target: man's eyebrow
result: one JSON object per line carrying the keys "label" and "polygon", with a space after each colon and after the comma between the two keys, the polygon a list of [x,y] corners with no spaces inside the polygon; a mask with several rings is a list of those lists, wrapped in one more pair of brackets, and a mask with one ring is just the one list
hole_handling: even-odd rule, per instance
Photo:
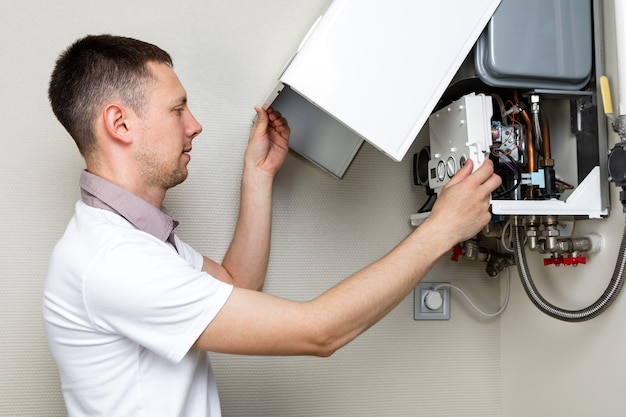
{"label": "man's eyebrow", "polygon": [[187,96],[185,95],[174,100],[175,105],[181,105],[187,104]]}

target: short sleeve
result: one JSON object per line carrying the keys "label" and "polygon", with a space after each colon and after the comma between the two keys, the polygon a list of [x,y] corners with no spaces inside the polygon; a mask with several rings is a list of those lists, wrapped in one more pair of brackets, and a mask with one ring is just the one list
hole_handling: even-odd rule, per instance
{"label": "short sleeve", "polygon": [[202,256],[187,244],[177,239],[178,253],[169,245],[140,231],[128,231],[125,236],[116,243],[105,246],[91,264],[85,280],[83,289],[86,308],[94,326],[101,331],[121,335],[173,362],[180,361],[223,306],[232,292],[232,286],[214,278],[201,270]]}
{"label": "short sleeve", "polygon": [[177,250],[179,254],[182,258],[186,260],[196,269],[201,270],[203,263],[203,256],[198,252],[191,246],[183,241],[176,235],[174,235]]}

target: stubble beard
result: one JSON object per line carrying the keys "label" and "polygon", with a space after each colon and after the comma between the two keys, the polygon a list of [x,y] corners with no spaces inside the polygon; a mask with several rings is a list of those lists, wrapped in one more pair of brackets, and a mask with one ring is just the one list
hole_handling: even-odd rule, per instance
{"label": "stubble beard", "polygon": [[188,175],[186,166],[177,165],[173,168],[165,165],[161,163],[157,155],[152,151],[143,149],[135,154],[135,158],[139,165],[139,171],[146,184],[150,187],[158,187],[167,190],[185,181]]}

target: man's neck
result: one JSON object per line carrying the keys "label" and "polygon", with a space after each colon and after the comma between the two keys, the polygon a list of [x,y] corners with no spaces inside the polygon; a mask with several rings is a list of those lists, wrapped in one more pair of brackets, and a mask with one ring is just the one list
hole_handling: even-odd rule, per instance
{"label": "man's neck", "polygon": [[104,179],[132,193],[160,209],[161,209],[166,194],[165,190],[155,187],[150,187],[146,185],[141,181],[134,181],[132,180],[135,176],[131,174],[125,176],[123,172],[99,168],[98,170],[98,166],[87,164],[87,171]]}

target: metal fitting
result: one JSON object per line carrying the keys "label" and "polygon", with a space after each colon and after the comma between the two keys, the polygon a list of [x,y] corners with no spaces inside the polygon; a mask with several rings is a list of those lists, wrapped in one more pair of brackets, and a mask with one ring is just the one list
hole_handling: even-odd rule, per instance
{"label": "metal fitting", "polygon": [[622,140],[626,140],[626,115],[620,115],[615,122],[612,123],[613,128],[614,130],[619,136]]}

